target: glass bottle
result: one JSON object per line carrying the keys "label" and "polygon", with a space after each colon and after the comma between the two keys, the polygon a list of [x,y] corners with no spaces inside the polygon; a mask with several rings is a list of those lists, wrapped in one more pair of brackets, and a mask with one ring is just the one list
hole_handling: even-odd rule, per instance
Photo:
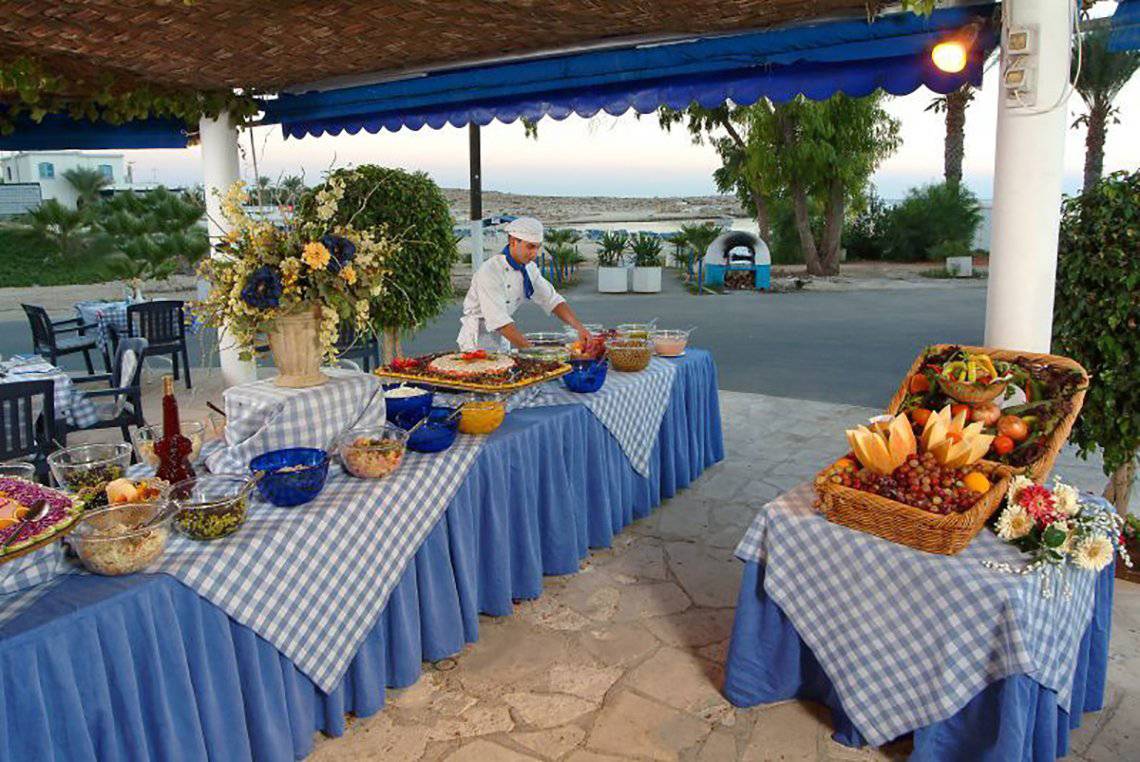
{"label": "glass bottle", "polygon": [[188,456],[192,451],[192,444],[189,439],[181,434],[177,401],[174,394],[174,378],[168,375],[163,378],[164,394],[162,403],[163,413],[163,430],[161,438],[155,444],[155,452],[159,461],[155,476],[171,484],[196,476]]}

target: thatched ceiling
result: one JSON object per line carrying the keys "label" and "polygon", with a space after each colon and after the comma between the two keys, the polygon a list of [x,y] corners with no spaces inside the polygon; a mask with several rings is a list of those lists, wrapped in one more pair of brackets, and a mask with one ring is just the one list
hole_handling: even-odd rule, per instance
{"label": "thatched ceiling", "polygon": [[419,69],[503,55],[516,55],[633,36],[727,32],[766,27],[808,19],[865,13],[877,0],[175,0],[0,0],[0,62],[23,56],[40,61],[48,72],[87,80],[108,72],[125,82],[137,81],[204,90],[238,87],[269,91],[328,78],[392,70]]}

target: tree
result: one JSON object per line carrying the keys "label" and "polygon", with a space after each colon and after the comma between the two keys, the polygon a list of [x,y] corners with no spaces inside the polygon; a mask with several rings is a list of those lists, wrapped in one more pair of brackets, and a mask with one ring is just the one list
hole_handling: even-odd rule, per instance
{"label": "tree", "polygon": [[714,180],[720,193],[735,193],[740,201],[756,218],[760,237],[766,241],[771,239],[770,190],[761,177],[752,174],[746,160],[749,151],[750,137],[748,130],[752,122],[751,112],[760,106],[739,107],[724,105],[713,108],[705,108],[695,104],[683,111],[663,108],[658,111],[659,123],[663,129],[670,130],[674,124],[685,123],[694,143],[700,145],[708,141],[720,155],[722,166],[714,172]]}
{"label": "tree", "polygon": [[27,227],[31,240],[43,249],[48,258],[61,262],[73,259],[85,252],[91,242],[92,234],[88,216],[84,209],[70,209],[53,198],[41,203],[39,207],[29,210],[24,216],[22,221]]}
{"label": "tree", "polygon": [[944,169],[944,180],[949,185],[957,186],[961,182],[964,153],[964,134],[966,119],[966,109],[975,96],[975,90],[970,84],[966,84],[957,90],[932,100],[925,110],[945,114]]}
{"label": "tree", "polygon": [[1081,45],[1079,78],[1077,73],[1078,57],[1075,50],[1072,57],[1073,75],[1076,80],[1076,89],[1088,107],[1088,112],[1078,117],[1072,127],[1086,126],[1086,153],[1084,169],[1083,189],[1091,189],[1102,175],[1105,140],[1109,124],[1119,123],[1117,107],[1113,105],[1113,101],[1140,66],[1140,51],[1114,52],[1109,50],[1109,28],[1098,27],[1083,35]]}
{"label": "tree", "polygon": [[303,177],[299,175],[286,175],[279,180],[277,187],[277,199],[278,203],[291,205],[296,203],[306,191],[306,187]]}
{"label": "tree", "polygon": [[83,208],[97,202],[100,198],[100,192],[110,184],[109,179],[100,171],[89,168],[74,168],[61,173],[64,178],[78,194],[77,203],[77,208]]}
{"label": "tree", "polygon": [[126,280],[162,279],[170,276],[180,267],[191,267],[209,252],[209,243],[205,228],[200,224],[205,208],[190,194],[176,194],[160,187],[144,193],[122,193],[102,202],[94,210],[96,227],[107,237],[111,249],[108,260],[112,270]]}
{"label": "tree", "polygon": [[1140,171],[1115,173],[1064,201],[1059,246],[1053,336],[1055,349],[1084,365],[1092,380],[1071,437],[1083,458],[1096,449],[1102,451],[1104,472],[1111,477],[1104,494],[1122,512],[1126,513],[1140,449]]}

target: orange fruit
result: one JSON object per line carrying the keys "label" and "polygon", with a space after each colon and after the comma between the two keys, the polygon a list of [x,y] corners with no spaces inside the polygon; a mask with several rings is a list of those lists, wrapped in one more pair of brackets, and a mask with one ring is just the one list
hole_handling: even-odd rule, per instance
{"label": "orange fruit", "polygon": [[850,469],[855,470],[855,463],[851,460],[847,458],[841,458],[834,463],[834,467],[841,470]]}
{"label": "orange fruit", "polygon": [[975,493],[984,494],[990,489],[992,485],[988,478],[980,472],[975,471],[968,474],[964,477],[963,481],[966,487]]}

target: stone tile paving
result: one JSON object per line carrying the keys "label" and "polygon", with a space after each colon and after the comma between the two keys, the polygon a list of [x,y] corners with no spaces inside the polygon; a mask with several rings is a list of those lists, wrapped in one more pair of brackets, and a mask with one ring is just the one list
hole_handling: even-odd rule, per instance
{"label": "stone tile paving", "polygon": [[[619,534],[612,549],[592,552],[576,575],[549,578],[542,598],[518,604],[514,617],[480,619],[480,639],[453,660],[426,666],[422,678],[410,689],[390,691],[388,707],[370,718],[353,721],[342,739],[319,738],[312,760],[413,760],[461,762],[664,760],[711,762],[721,760],[863,760],[904,758],[908,745],[856,751],[831,741],[828,713],[815,703],[793,701],[745,710],[734,709],[719,693],[741,566],[731,553],[759,506],[808,477],[844,450],[841,430],[877,412],[863,408],[739,393],[721,392],[727,458],[652,515]],[[1073,735],[1073,759],[1104,761],[1135,758],[1140,728],[1140,586],[1120,582],[1116,589],[1108,705]],[[1098,464],[1082,462],[1066,451],[1057,469],[1079,486],[1099,491],[1104,483]],[[214,375],[204,375],[192,394],[182,391],[187,416],[204,415],[204,399],[220,400]],[[157,394],[147,394],[148,409],[157,402]]]}

